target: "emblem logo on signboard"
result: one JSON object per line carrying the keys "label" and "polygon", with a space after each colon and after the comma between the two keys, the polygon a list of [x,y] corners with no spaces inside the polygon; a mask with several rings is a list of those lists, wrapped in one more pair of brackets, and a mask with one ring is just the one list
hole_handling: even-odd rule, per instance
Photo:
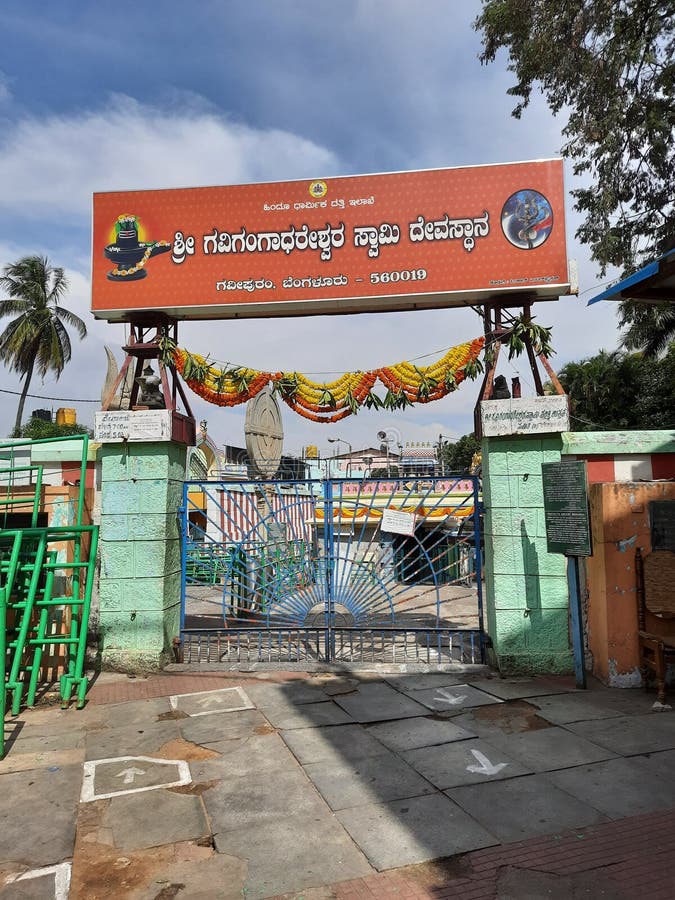
{"label": "emblem logo on signboard", "polygon": [[328,189],[327,184],[323,181],[315,181],[310,184],[309,188],[309,192],[310,196],[316,199],[322,199],[326,194]]}
{"label": "emblem logo on signboard", "polygon": [[115,263],[117,267],[106,275],[108,279],[115,282],[127,282],[139,280],[144,278],[148,275],[144,268],[149,259],[162,253],[168,252],[171,248],[171,243],[167,241],[139,241],[139,234],[141,230],[138,217],[132,214],[123,214],[117,217],[111,237],[115,239],[104,248],[105,257]]}
{"label": "emblem logo on signboard", "polygon": [[553,214],[551,206],[546,197],[537,191],[524,189],[512,194],[503,206],[501,216],[501,224],[504,235],[511,244],[519,249],[530,250],[538,247],[545,243],[551,232],[553,224]]}

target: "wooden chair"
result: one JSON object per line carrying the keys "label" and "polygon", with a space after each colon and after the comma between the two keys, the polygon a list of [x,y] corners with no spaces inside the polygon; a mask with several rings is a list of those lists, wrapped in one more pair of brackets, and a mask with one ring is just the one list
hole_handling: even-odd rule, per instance
{"label": "wooden chair", "polygon": [[640,663],[646,687],[649,674],[653,673],[656,679],[659,703],[665,703],[665,679],[667,663],[675,663],[675,552],[662,550],[652,552],[643,557],[638,547],[635,562],[637,585]]}

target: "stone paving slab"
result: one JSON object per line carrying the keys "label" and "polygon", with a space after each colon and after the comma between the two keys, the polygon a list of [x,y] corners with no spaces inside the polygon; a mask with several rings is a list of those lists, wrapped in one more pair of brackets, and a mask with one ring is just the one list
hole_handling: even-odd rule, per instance
{"label": "stone paving slab", "polygon": [[3,900],[51,900],[56,897],[55,888],[55,875],[51,873],[5,885],[0,890],[0,895]]}
{"label": "stone paving slab", "polygon": [[449,743],[475,737],[474,733],[456,724],[454,720],[445,720],[426,717],[414,717],[391,722],[387,722],[368,726],[368,732],[390,749],[396,752],[411,750],[417,748]]}
{"label": "stone paving slab", "polygon": [[33,769],[59,768],[72,765],[77,765],[81,767],[84,760],[84,747],[70,750],[39,752],[27,754],[17,753],[10,747],[6,751],[6,757],[0,761],[0,775],[11,772],[26,772]]}
{"label": "stone paving slab", "polygon": [[641,756],[631,758],[631,760],[644,766],[648,772],[657,774],[667,779],[672,779],[675,775],[675,750],[670,750],[651,753]]}
{"label": "stone paving slab", "polygon": [[551,783],[547,775],[527,775],[518,778],[454,788],[447,791],[447,795],[502,842],[511,842],[606,821],[605,816],[589,802],[585,803]]}
{"label": "stone paving slab", "polygon": [[382,744],[360,725],[348,725],[288,730],[282,733],[283,739],[298,760],[302,765],[318,762],[333,761],[337,762],[348,761],[357,761],[367,757],[380,755],[384,752]]}
{"label": "stone paving slab", "polygon": [[569,730],[617,753],[626,756],[664,750],[675,749],[675,716],[671,711],[639,716],[613,718],[608,720],[577,723],[568,725]]}
{"label": "stone paving slab", "polygon": [[111,829],[115,848],[120,850],[133,851],[183,841],[198,840],[207,836],[209,831],[201,801],[198,796],[176,793],[170,790],[155,791],[150,802],[146,793],[112,798],[102,820],[103,827]]}
{"label": "stone paving slab", "polygon": [[106,727],[106,710],[87,705],[83,709],[79,710],[72,706],[65,710],[56,707],[38,707],[22,710],[19,716],[15,717],[8,715],[5,721],[5,732],[6,736],[15,731],[27,733],[27,729],[34,728],[43,730],[46,726],[50,734],[74,730],[83,731],[102,727]]}
{"label": "stone paving slab", "polygon": [[471,684],[476,687],[504,700],[514,700],[547,695],[562,694],[569,692],[569,688],[559,685],[554,682],[539,678],[518,677],[506,678],[493,677],[487,678],[472,679]]}
{"label": "stone paving slab", "polygon": [[481,690],[464,683],[448,687],[442,687],[415,691],[411,696],[418,702],[430,709],[436,711],[454,712],[469,708],[473,708],[486,705],[502,703],[502,700]]}
{"label": "stone paving slab", "polygon": [[263,709],[270,707],[275,707],[283,703],[287,706],[294,706],[325,701],[327,696],[320,683],[309,682],[302,680],[298,680],[277,684],[261,682],[257,683],[247,683],[243,689],[258,708]]}
{"label": "stone paving slab", "polygon": [[158,722],[150,720],[149,722],[142,722],[126,727],[113,728],[87,733],[85,756],[86,760],[93,760],[120,756],[151,755],[157,752],[164,744],[179,738],[179,730],[177,722],[172,720]]}
{"label": "stone paving slab", "polygon": [[358,846],[362,849],[372,864],[379,870],[418,863],[497,844],[495,837],[455,804],[441,794],[381,804],[373,803],[337,812],[337,816]]}
{"label": "stone paving slab", "polygon": [[616,710],[621,714],[629,716],[650,714],[654,712],[653,707],[656,700],[656,692],[652,690],[647,691],[643,688],[622,689],[610,688],[594,685],[587,693],[588,699],[605,707]]}
{"label": "stone paving slab", "polygon": [[363,723],[381,721],[417,716],[422,716],[426,714],[426,708],[388,685],[380,683],[361,684],[357,692],[345,695],[339,695],[335,697],[335,702],[351,715],[355,721]]}
{"label": "stone paving slab", "polygon": [[64,766],[52,771],[48,768],[32,770],[28,773],[22,772],[3,774],[0,795],[0,864],[19,861],[32,868],[52,865],[72,856],[75,836],[75,827],[82,775],[82,766]]}
{"label": "stone paving slab", "polygon": [[329,805],[334,811],[350,807],[428,794],[433,792],[431,785],[401,759],[385,750],[381,756],[365,758],[357,762],[346,761],[339,763],[332,761],[308,764],[305,768],[306,773]]}
{"label": "stone paving slab", "polygon": [[241,687],[236,686],[182,695],[172,695],[170,699],[172,709],[180,711],[191,717],[198,717],[255,708],[253,704]]}
{"label": "stone paving slab", "polygon": [[357,689],[360,683],[358,678],[345,675],[328,674],[324,673],[317,677],[314,682],[327,696],[331,697],[337,694],[341,694],[350,693]]}
{"label": "stone paving slab", "polygon": [[213,833],[238,829],[252,829],[267,823],[273,823],[280,832],[286,829],[290,820],[298,816],[320,816],[328,812],[323,801],[300,767],[296,765],[295,769],[271,772],[253,771],[246,777],[224,779],[202,795],[211,823]]}
{"label": "stone paving slab", "polygon": [[290,769],[297,770],[298,766],[297,760],[285,745],[280,736],[276,732],[234,740],[210,743],[208,749],[219,755],[207,759],[190,761],[190,768],[195,783],[225,778],[257,777],[257,773],[270,773]]}
{"label": "stone paving slab", "polygon": [[338,705],[330,700],[325,702],[298,705],[289,710],[283,709],[265,708],[264,713],[273,726],[281,730],[300,729],[353,723],[353,717]]}
{"label": "stone paving slab", "polygon": [[392,675],[384,675],[384,680],[398,691],[405,693],[413,693],[417,691],[452,686],[458,684],[464,684],[468,681],[466,672],[443,672],[439,673],[431,673]]}
{"label": "stone paving slab", "polygon": [[183,718],[178,721],[179,730],[185,740],[207,746],[214,743],[231,740],[245,739],[258,733],[264,733],[270,730],[270,726],[266,718],[257,710],[232,713],[225,716],[212,716],[193,718]]}
{"label": "stone paving slab", "polygon": [[[85,764],[81,800],[87,802],[114,794],[127,794],[154,789],[166,785],[187,784],[190,780],[190,770],[186,762],[179,760],[153,759],[149,757],[132,756],[134,757],[109,758],[98,761],[89,761]],[[156,803],[160,802],[154,799],[149,802]]]}
{"label": "stone paving slab", "polygon": [[90,712],[100,717],[106,728],[120,728],[129,727],[136,724],[148,724],[162,715],[169,713],[171,708],[169,697],[157,697],[134,701],[129,701],[105,706],[105,710],[94,706],[87,706],[84,710],[76,712]]}
{"label": "stone paving slab", "polygon": [[291,797],[289,801],[289,813],[283,823],[276,821],[261,821],[250,827],[239,827],[235,830],[216,831],[214,840],[218,853],[246,860],[248,873],[240,896],[251,898],[271,897],[282,893],[303,891],[332,881],[360,878],[373,872],[365,857],[336,819],[322,803],[322,810],[309,814],[297,811],[291,815]]}
{"label": "stone paving slab", "polygon": [[662,772],[652,772],[638,759],[622,759],[618,758],[595,764],[552,773],[547,776],[553,783],[570,794],[591,804],[613,819],[669,808],[675,804],[675,780],[671,775],[664,779]]}
{"label": "stone paving slab", "polygon": [[550,728],[509,734],[492,732],[489,739],[491,743],[498,747],[513,759],[519,761],[533,772],[543,772],[581,765],[611,758],[616,755],[611,751],[563,728],[554,726]]}
{"label": "stone paving slab", "polygon": [[29,728],[22,729],[6,743],[6,753],[10,750],[16,754],[34,754],[85,748],[85,732],[75,729],[51,733],[45,728]]}
{"label": "stone paving slab", "polygon": [[444,790],[451,787],[503,779],[531,773],[531,769],[506,755],[503,751],[482,740],[471,739],[452,744],[446,744],[407,751],[402,754],[405,760],[425,778],[438,788]]}
{"label": "stone paving slab", "polygon": [[530,702],[540,710],[540,715],[548,721],[557,725],[563,725],[576,722],[612,718],[620,716],[622,711],[611,707],[602,705],[602,697],[598,697],[597,702],[579,693],[545,697],[531,698]]}
{"label": "stone paving slab", "polygon": [[0,894],[4,900],[46,900],[51,897],[55,900],[64,900],[68,897],[71,863],[65,862],[56,865],[27,870],[10,877],[0,889]]}

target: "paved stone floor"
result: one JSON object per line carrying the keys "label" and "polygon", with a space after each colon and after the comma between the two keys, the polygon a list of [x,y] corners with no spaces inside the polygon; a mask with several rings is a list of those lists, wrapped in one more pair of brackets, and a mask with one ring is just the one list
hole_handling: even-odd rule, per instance
{"label": "paved stone floor", "polygon": [[103,676],[92,686],[86,709],[65,711],[44,705],[5,722],[8,751],[0,766],[0,892],[2,898],[128,898],[146,900],[288,896],[294,898],[442,897],[555,898],[673,898],[675,835],[675,714],[653,709],[655,696],[641,691],[611,691],[592,681],[588,691],[576,691],[570,678],[502,679],[480,670],[443,673],[232,673],[178,674],[141,678]]}

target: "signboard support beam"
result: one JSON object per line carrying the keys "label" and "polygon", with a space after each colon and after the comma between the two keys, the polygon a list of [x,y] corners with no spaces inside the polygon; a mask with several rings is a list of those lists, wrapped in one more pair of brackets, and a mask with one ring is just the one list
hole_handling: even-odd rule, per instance
{"label": "signboard support beam", "polygon": [[[510,298],[502,301],[484,305],[482,314],[484,325],[486,356],[490,361],[486,369],[478,399],[474,409],[474,432],[477,438],[482,438],[480,403],[485,400],[493,399],[494,381],[501,345],[507,341],[510,330],[503,324],[502,313],[506,308],[513,309],[514,300]],[[553,369],[544,355],[536,352],[527,330],[522,336],[536,389],[537,396],[544,396],[542,379],[537,364],[538,359],[552,382],[556,394],[564,395],[565,391]],[[525,295],[521,298],[522,314],[526,322],[530,321],[532,297]]]}
{"label": "signboard support beam", "polygon": [[584,652],[583,615],[582,617],[579,563],[579,557],[567,557],[567,574],[573,651],[576,685],[577,689],[587,689],[586,678]]}
{"label": "signboard support beam", "polygon": [[[163,363],[160,340],[166,336],[177,343],[177,321],[162,313],[135,314],[130,321],[130,334],[128,343],[123,347],[126,357],[111,390],[102,403],[102,411],[108,411],[130,366],[134,366],[134,375],[128,407],[133,410],[138,408],[140,385],[138,380],[142,373],[144,361],[156,360],[161,384],[161,394],[165,408],[172,413],[172,433],[175,439],[191,445],[195,443],[195,423],[189,402],[174,366]],[[180,414],[176,408],[176,400],[179,395],[187,415]],[[141,409],[147,408],[141,405]]]}

